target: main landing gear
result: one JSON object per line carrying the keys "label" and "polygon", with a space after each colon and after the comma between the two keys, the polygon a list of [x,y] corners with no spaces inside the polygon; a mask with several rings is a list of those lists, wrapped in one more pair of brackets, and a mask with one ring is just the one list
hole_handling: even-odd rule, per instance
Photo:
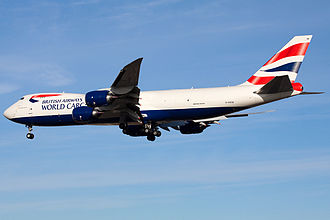
{"label": "main landing gear", "polygon": [[34,138],[34,134],[32,133],[31,133],[33,129],[32,130],[32,126],[28,125],[25,126],[28,128],[28,134],[27,132],[26,137],[29,139],[33,139]]}
{"label": "main landing gear", "polygon": [[160,137],[161,135],[161,133],[158,129],[158,128],[155,124],[149,123],[141,125],[134,125],[128,126],[127,123],[124,122],[119,124],[119,128],[122,129],[123,133],[127,135],[134,136],[147,136],[147,140],[151,141],[155,141],[156,137]]}
{"label": "main landing gear", "polygon": [[145,123],[145,127],[144,130],[147,136],[147,140],[151,141],[155,141],[156,137],[160,137],[161,136],[161,132],[159,131],[157,127],[150,123],[146,124]]}

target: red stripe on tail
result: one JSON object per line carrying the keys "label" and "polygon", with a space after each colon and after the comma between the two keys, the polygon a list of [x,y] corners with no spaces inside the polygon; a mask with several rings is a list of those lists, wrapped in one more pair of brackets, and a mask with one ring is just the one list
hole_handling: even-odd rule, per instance
{"label": "red stripe on tail", "polygon": [[247,81],[255,85],[262,85],[266,84],[274,78],[276,77],[274,76],[264,77],[254,76],[254,75],[250,77]]}
{"label": "red stripe on tail", "polygon": [[305,55],[306,52],[309,45],[308,41],[307,43],[299,43],[291,46],[280,52],[276,54],[267,62],[262,66],[265,66],[269,64],[273,63],[281,59],[288,57],[301,55]]}

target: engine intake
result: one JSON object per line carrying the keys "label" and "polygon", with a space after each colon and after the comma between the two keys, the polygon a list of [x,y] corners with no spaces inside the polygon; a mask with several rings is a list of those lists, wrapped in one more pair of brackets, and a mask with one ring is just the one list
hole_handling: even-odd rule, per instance
{"label": "engine intake", "polygon": [[103,90],[99,91],[93,91],[86,93],[85,98],[85,102],[87,106],[94,107],[99,107],[105,105],[107,105],[110,101],[111,95],[110,97],[109,91]]}
{"label": "engine intake", "polygon": [[95,110],[91,107],[86,106],[82,106],[80,107],[74,108],[72,112],[72,117],[74,121],[82,123],[87,122],[89,122],[96,118],[101,114]]}

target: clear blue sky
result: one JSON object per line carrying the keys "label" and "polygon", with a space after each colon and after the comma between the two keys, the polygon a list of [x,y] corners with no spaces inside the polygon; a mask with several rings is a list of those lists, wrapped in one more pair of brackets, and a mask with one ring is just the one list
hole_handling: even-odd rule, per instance
{"label": "clear blue sky", "polygon": [[86,92],[100,88],[109,87],[122,67],[138,57],[144,57],[139,85],[142,90],[146,90],[236,85],[244,81],[295,35],[310,34],[314,36],[297,79],[304,85],[306,91],[327,91],[325,95],[296,97],[250,110],[255,111],[276,109],[275,112],[238,119],[225,120],[222,125],[209,128],[202,134],[185,136],[173,131],[166,133],[154,143],[147,142],[145,138],[133,138],[123,135],[117,127],[93,126],[45,128],[34,128],[36,137],[32,142],[25,138],[26,128],[0,117],[0,219],[10,220],[107,219],[230,219],[273,220],[277,219],[330,220],[330,86],[329,1],[228,1],[185,1],[181,0],[135,1],[75,0],[70,1],[0,1],[0,108],[1,112],[23,95],[38,92]]}

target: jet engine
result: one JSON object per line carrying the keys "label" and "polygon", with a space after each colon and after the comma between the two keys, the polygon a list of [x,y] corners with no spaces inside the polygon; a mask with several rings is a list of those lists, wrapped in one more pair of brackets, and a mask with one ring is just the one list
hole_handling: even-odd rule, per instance
{"label": "jet engine", "polygon": [[147,136],[148,140],[153,141],[155,140],[155,137],[159,137],[161,136],[161,132],[159,131],[157,127],[146,128],[143,124],[143,126],[139,125],[129,125],[122,130],[124,134],[129,135],[134,137],[143,136]]}
{"label": "jet engine", "polygon": [[127,126],[127,127],[123,129],[123,133],[128,135],[136,137],[139,136],[147,136],[148,134],[146,132],[144,127],[139,125],[131,125]]}
{"label": "jet engine", "polygon": [[86,93],[85,98],[85,102],[87,106],[94,107],[98,107],[109,104],[110,102],[111,96],[109,92],[110,91],[105,90],[102,90],[98,91],[93,91]]}
{"label": "jet engine", "polygon": [[204,124],[206,123],[201,123],[189,122],[188,124],[178,127],[180,128],[180,132],[183,134],[195,134],[203,132],[203,130],[209,126],[209,125]]}
{"label": "jet engine", "polygon": [[72,117],[74,121],[82,123],[87,122],[89,122],[98,117],[100,114],[99,112],[95,110],[91,107],[86,106],[82,106],[80,107],[74,108],[72,112]]}

